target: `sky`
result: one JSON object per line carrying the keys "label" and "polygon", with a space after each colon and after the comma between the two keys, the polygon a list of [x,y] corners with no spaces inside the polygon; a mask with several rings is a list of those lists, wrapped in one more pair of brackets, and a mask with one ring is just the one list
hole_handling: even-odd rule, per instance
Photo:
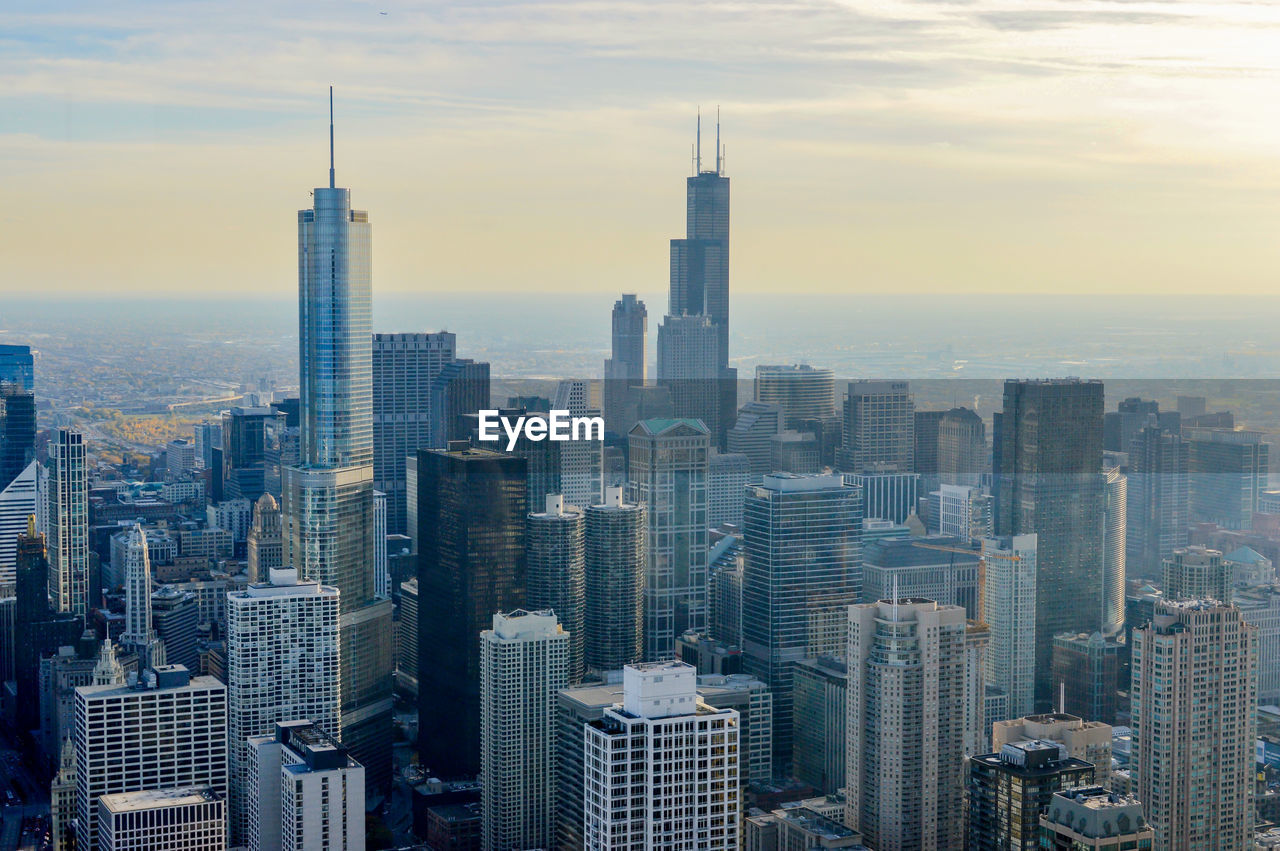
{"label": "sky", "polygon": [[610,300],[620,291],[661,292],[666,286],[669,238],[681,236],[697,111],[703,114],[704,161],[711,161],[717,105],[732,186],[732,285],[734,292],[1090,294],[1141,293],[1273,294],[1280,260],[1280,3],[1104,0],[871,0],[767,2],[668,0],[241,2],[10,2],[0,5],[0,309],[5,296],[288,296],[296,291],[296,212],[327,179],[327,86],[336,91],[338,180],[373,222],[375,292],[403,294],[564,291]]}

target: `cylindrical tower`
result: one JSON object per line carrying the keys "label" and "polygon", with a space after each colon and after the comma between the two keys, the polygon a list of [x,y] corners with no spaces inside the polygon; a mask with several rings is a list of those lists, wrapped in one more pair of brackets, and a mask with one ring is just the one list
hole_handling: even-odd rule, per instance
{"label": "cylindrical tower", "polygon": [[584,674],[584,612],[585,606],[584,521],[582,512],[572,506],[565,506],[563,495],[549,493],[545,498],[545,512],[528,514],[526,529],[527,581],[527,606],[531,611],[548,610],[554,611],[563,629],[569,633],[569,682],[576,685]]}
{"label": "cylindrical tower", "polygon": [[586,575],[585,659],[587,668],[597,671],[617,670],[642,658],[643,596],[645,561],[645,509],[642,505],[623,503],[621,487],[607,487],[604,502],[586,509],[585,563]]}

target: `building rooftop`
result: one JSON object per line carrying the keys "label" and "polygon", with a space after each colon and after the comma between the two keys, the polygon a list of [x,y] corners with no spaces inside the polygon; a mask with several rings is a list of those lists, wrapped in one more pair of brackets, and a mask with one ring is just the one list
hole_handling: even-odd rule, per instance
{"label": "building rooftop", "polygon": [[858,836],[857,832],[804,806],[773,811],[778,818],[798,827],[811,834],[829,840],[846,839]]}
{"label": "building rooftop", "polygon": [[175,806],[206,803],[221,800],[220,794],[210,786],[158,790],[145,790],[101,795],[100,802],[109,812],[118,813]]}

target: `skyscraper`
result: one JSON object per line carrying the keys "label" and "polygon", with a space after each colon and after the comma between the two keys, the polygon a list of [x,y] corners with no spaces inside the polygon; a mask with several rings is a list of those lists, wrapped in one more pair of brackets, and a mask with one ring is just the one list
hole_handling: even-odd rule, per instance
{"label": "skyscraper", "polygon": [[[604,710],[602,719],[585,724],[584,768],[586,795],[584,829],[585,847],[604,851],[638,848],[697,848],[712,851],[730,851],[739,847],[739,713],[732,709],[714,709],[698,697],[695,667],[671,660],[624,667],[623,703]],[[615,783],[618,776],[628,777],[627,782]]]}
{"label": "skyscraper", "polygon": [[227,793],[227,717],[226,686],[212,677],[192,677],[183,666],[166,666],[154,671],[142,672],[138,685],[114,684],[84,686],[76,689],[75,730],[77,793],[77,848],[98,848],[97,805],[101,795],[152,789],[167,789],[209,785],[222,797]]}
{"label": "skyscraper", "polygon": [[644,657],[648,662],[674,658],[676,637],[690,630],[702,632],[706,629],[707,597],[707,481],[710,439],[707,427],[697,419],[642,420],[629,432],[631,501],[645,505],[647,526],[644,625]]}
{"label": "skyscraper", "polygon": [[1269,446],[1260,432],[1209,428],[1186,428],[1182,435],[1189,440],[1188,462],[1191,500],[1191,520],[1197,522],[1212,522],[1230,529],[1251,529],[1253,513],[1257,511],[1259,494],[1266,487],[1269,473]]}
{"label": "skyscraper", "polygon": [[643,651],[644,582],[646,565],[646,509],[641,505],[624,503],[622,487],[607,487],[602,503],[585,508],[585,551],[584,656],[586,668],[598,672],[617,670],[641,660]]}
{"label": "skyscraper", "polygon": [[1246,848],[1252,838],[1257,664],[1257,627],[1244,621],[1236,607],[1209,601],[1158,602],[1150,624],[1132,631],[1132,768],[1138,797],[1156,834],[1155,848]]}
{"label": "skyscraper", "polygon": [[1122,630],[1124,624],[1127,545],[1127,492],[1128,480],[1119,467],[1105,467],[1101,473],[1104,503],[1103,522],[1103,592],[1101,618],[1101,630],[1105,636],[1114,636]]}
{"label": "skyscraper", "polygon": [[943,850],[963,847],[963,730],[965,718],[965,610],[921,599],[891,599],[849,608],[847,754],[847,804],[845,823],[863,834],[865,841],[878,851]]}
{"label": "skyscraper", "polygon": [[727,453],[713,452],[709,459],[708,472],[708,526],[714,528],[726,523],[741,527],[746,487],[751,480],[751,461],[746,455],[739,453]]}
{"label": "skyscraper", "polygon": [[[727,433],[726,448],[728,454],[740,453],[747,456],[750,463],[750,482],[759,482],[767,474],[776,470],[772,465],[772,439],[783,431],[783,413],[781,408],[775,404],[759,402],[750,402],[740,408],[735,423]],[[797,472],[789,469],[782,472]]]}
{"label": "skyscraper", "polygon": [[244,499],[255,501],[264,493],[279,487],[279,435],[283,431],[285,415],[268,406],[253,407],[236,406],[223,414],[221,432],[222,438],[223,494],[226,499]]}
{"label": "skyscraper", "polygon": [[774,763],[786,766],[792,759],[794,665],[804,659],[823,653],[840,653],[841,646],[817,647],[818,636],[811,634],[814,616],[824,611],[843,617],[844,608],[859,601],[862,559],[861,540],[860,491],[844,485],[839,475],[765,475],[762,485],[750,487],[744,511],[745,560],[743,580],[743,645],[745,670],[769,683],[774,703]]}
{"label": "skyscraper", "polygon": [[793,775],[800,781],[811,785],[823,794],[833,794],[844,787],[846,766],[847,667],[842,654],[821,656],[800,661],[794,666],[793,729]]}
{"label": "skyscraper", "polygon": [[985,426],[981,418],[972,410],[961,407],[944,412],[938,423],[937,474],[942,485],[976,486],[980,483],[982,476],[989,468],[990,455],[987,447]]}
{"label": "skyscraper", "polygon": [[1129,462],[1127,495],[1126,574],[1153,580],[1160,575],[1162,561],[1178,547],[1186,546],[1189,517],[1189,446],[1177,432],[1152,426],[1140,429],[1127,449]]}
{"label": "skyscraper", "polygon": [[754,383],[754,401],[776,405],[782,410],[784,429],[801,429],[804,421],[814,419],[827,419],[836,416],[835,377],[831,369],[800,364],[796,365],[757,365]]}
{"label": "skyscraper", "polygon": [[578,683],[584,674],[585,610],[585,562],[584,539],[585,526],[583,513],[574,506],[566,506],[562,496],[551,495],[546,498],[545,512],[530,512],[527,518],[526,535],[527,569],[527,606],[531,611],[552,610],[568,635],[568,683]]}
{"label": "skyscraper", "polygon": [[491,626],[493,613],[520,609],[526,604],[526,482],[525,459],[456,442],[445,450],[419,450],[417,463],[420,542],[419,551],[419,697],[421,762],[441,778],[472,777],[480,771],[480,632]]}
{"label": "skyscraper", "polygon": [[48,518],[49,530],[49,593],[55,608],[85,617],[90,606],[88,576],[89,551],[88,542],[88,491],[87,462],[82,433],[74,429],[59,427],[50,444],[50,458],[52,469],[50,477]]}
{"label": "skyscraper", "polygon": [[4,490],[9,483],[24,470],[34,457],[34,444],[36,429],[36,409],[34,392],[28,388],[24,390],[18,385],[0,380],[0,491]]}
{"label": "skyscraper", "polygon": [[407,534],[406,459],[419,449],[431,447],[431,387],[444,366],[456,359],[456,335],[446,331],[431,333],[378,333],[373,335],[373,405],[374,487],[388,495],[387,529],[390,534]]}
{"label": "skyscraper", "polygon": [[269,581],[270,569],[283,567],[283,542],[281,513],[274,497],[269,493],[264,493],[254,505],[251,526],[247,534],[247,566],[248,578],[251,583]]}
{"label": "skyscraper", "polygon": [[996,529],[998,536],[1037,534],[1035,696],[1037,707],[1045,710],[1052,704],[1051,661],[1053,636],[1063,632],[1092,632],[1101,629],[1104,609],[1104,523],[1105,497],[1101,475],[1103,386],[1100,381],[1064,380],[1007,380],[997,439],[1000,454],[996,461],[997,514]]}
{"label": "skyscraper", "polygon": [[230,832],[232,847],[249,842],[252,756],[246,741],[249,737],[270,735],[278,722],[306,719],[322,730],[336,732],[340,726],[339,657],[339,590],[313,582],[298,582],[295,570],[275,569],[269,578],[227,595],[226,675],[229,701]]}
{"label": "skyscraper", "polygon": [[626,421],[627,396],[631,387],[642,386],[646,381],[647,308],[634,294],[623,294],[613,307],[611,318],[611,357],[605,361],[604,370],[603,406],[607,429],[616,433],[625,433],[634,424]]}
{"label": "skyscraper", "polygon": [[982,545],[985,573],[982,619],[991,629],[991,640],[986,657],[984,679],[988,684],[998,687],[1008,695],[1010,714],[1020,717],[1034,712],[1035,654],[1035,618],[1038,542],[1035,533],[1001,538],[984,539]]}
{"label": "skyscraper", "polygon": [[301,440],[299,465],[285,469],[283,503],[285,562],[297,569],[300,578],[340,589],[340,692],[343,706],[340,738],[366,770],[366,779],[373,789],[383,789],[390,782],[393,645],[392,602],[375,594],[375,547],[386,544],[375,539],[373,486],[371,229],[367,212],[351,209],[350,190],[336,187],[333,166],[331,107],[329,187],[315,188],[313,207],[298,212],[299,280],[300,414]]}
{"label": "skyscraper", "polygon": [[27,533],[16,537],[16,597],[14,601],[12,628],[14,677],[16,688],[15,710],[19,729],[26,730],[35,728],[40,707],[38,678],[41,658],[62,646],[74,644],[84,629],[84,617],[71,612],[52,610],[46,588],[49,566],[44,535],[37,533],[33,516],[28,518]]}
{"label": "skyscraper", "polygon": [[[559,451],[561,493],[570,504],[579,506],[593,504],[602,497],[604,438],[592,439],[588,435],[580,439],[554,442]],[[559,381],[552,406],[554,410],[568,411],[571,416],[600,416],[600,411],[593,406],[590,399],[590,383],[580,379]],[[549,441],[542,441],[544,445],[554,443]]]}
{"label": "skyscraper", "polygon": [[14,383],[28,390],[34,388],[34,358],[29,345],[0,344],[0,382]]}
{"label": "skyscraper", "polygon": [[151,596],[152,592],[150,561],[145,533],[136,523],[128,536],[124,582],[126,603],[125,610],[125,629],[120,638],[120,645],[138,653],[140,670],[162,666],[166,663],[163,643],[159,639],[152,625]]}
{"label": "skyscraper", "polygon": [[657,331],[657,380],[669,393],[675,417],[701,420],[708,428],[714,446],[723,451],[726,447],[727,432],[733,422],[736,405],[736,381],[728,379],[718,361],[718,329],[709,316],[700,315],[667,315]]}
{"label": "skyscraper", "polygon": [[700,117],[693,167],[694,174],[686,180],[686,238],[670,240],[670,269],[669,316],[708,316],[716,329],[716,366],[725,370],[729,360],[729,274],[730,182],[725,173],[717,119],[715,168],[703,170],[700,148]]}
{"label": "skyscraper", "polygon": [[490,849],[550,848],[555,833],[557,693],[569,684],[569,635],[562,629],[553,611],[528,612],[520,610],[507,614],[495,613],[491,628],[480,633],[480,685],[481,773],[483,809],[482,847]]}
{"label": "skyscraper", "polygon": [[906,381],[849,381],[844,401],[842,445],[837,452],[837,464],[840,470],[847,473],[887,472],[908,473],[913,471],[914,445],[914,401]]}
{"label": "skyscraper", "polygon": [[45,512],[37,503],[39,494],[40,464],[33,460],[16,476],[5,485],[0,487],[0,589],[7,588],[15,583],[17,537],[28,528],[28,518]]}
{"label": "skyscraper", "polygon": [[431,384],[428,407],[430,419],[430,440],[418,448],[445,448],[450,441],[468,439],[469,435],[461,419],[491,405],[490,364],[469,359],[456,359],[443,365]]}
{"label": "skyscraper", "polygon": [[1221,551],[1199,546],[1176,548],[1163,563],[1163,590],[1166,600],[1214,600],[1224,604],[1232,602],[1232,571],[1230,563],[1226,562]]}

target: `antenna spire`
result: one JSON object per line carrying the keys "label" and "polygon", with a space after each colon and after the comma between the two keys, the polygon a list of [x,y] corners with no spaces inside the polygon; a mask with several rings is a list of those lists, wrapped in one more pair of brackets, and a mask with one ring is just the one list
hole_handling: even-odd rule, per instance
{"label": "antenna spire", "polygon": [[697,115],[696,145],[695,164],[695,174],[700,173],[701,171],[700,135],[701,124],[700,119],[700,107],[699,105]]}
{"label": "antenna spire", "polygon": [[717,104],[716,119],[716,171],[717,175],[722,174],[722,154],[720,138],[720,108]]}
{"label": "antenna spire", "polygon": [[333,99],[333,86],[329,86],[330,126],[330,158],[329,181],[329,188],[335,188],[334,151],[334,122]]}

